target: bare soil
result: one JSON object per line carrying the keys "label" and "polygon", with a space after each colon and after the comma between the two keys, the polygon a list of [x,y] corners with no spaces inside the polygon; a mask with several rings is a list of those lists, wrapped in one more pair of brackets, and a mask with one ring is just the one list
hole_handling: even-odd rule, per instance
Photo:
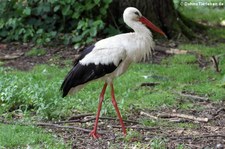
{"label": "bare soil", "polygon": [[[11,43],[7,44],[0,44],[0,62],[2,59],[3,63],[4,61],[3,66],[7,67],[11,67],[20,70],[24,70],[24,71],[32,69],[34,65],[41,64],[50,64],[54,63],[61,66],[64,66],[64,60],[70,60],[74,59],[78,51],[74,49],[73,46],[62,46],[46,47],[44,48],[40,47],[40,49],[44,49],[46,50],[46,54],[44,55],[38,56],[28,56],[25,54],[35,46],[32,44]],[[54,57],[59,57],[58,61],[54,61]]]}
{"label": "bare soil", "polygon": [[[134,147],[139,142],[146,145],[146,148],[151,148],[151,140],[159,138],[164,139],[166,148],[176,148],[180,143],[186,148],[225,148],[225,113],[224,102],[217,102],[215,103],[209,100],[205,101],[199,101],[187,101],[190,102],[194,102],[195,106],[201,107],[197,109],[181,110],[175,107],[171,108],[166,108],[155,111],[151,111],[143,109],[142,110],[155,117],[160,113],[177,113],[195,116],[196,117],[208,118],[208,122],[204,122],[196,121],[184,118],[170,117],[162,118],[164,117],[158,117],[158,119],[153,119],[145,115],[141,115],[141,110],[139,109],[129,114],[126,119],[134,122],[124,122],[128,129],[128,136],[125,140],[121,131],[118,120],[104,119],[100,119],[99,126],[99,131],[103,132],[100,138],[96,140],[90,137],[88,133],[80,130],[50,126],[45,126],[47,130],[57,134],[58,137],[63,138],[67,142],[72,142],[72,148],[86,149],[87,148],[93,149],[100,148],[108,148],[114,146],[114,148]],[[9,44],[0,44],[0,56],[2,59],[4,67],[11,67],[25,71],[29,70],[37,64],[49,64],[54,63],[63,67],[65,59],[72,60],[76,57],[77,51],[71,46],[46,47],[47,53],[42,56],[26,56],[26,52],[30,50],[34,45],[30,44],[11,43]],[[86,117],[73,118],[68,121],[77,120],[77,122],[70,123],[70,122],[61,123],[60,126],[75,126],[91,130],[93,127],[94,119],[86,122],[81,122],[90,118],[90,116],[84,116]],[[149,126],[144,126],[140,123],[134,123],[144,120],[142,119],[159,122],[159,125]],[[153,62],[160,62],[161,59],[167,56],[161,53],[155,53],[156,57]],[[131,135],[129,132],[135,132],[139,135]],[[19,55],[17,58],[11,57],[13,55]],[[54,61],[54,57],[58,57],[58,61]],[[7,54],[8,59],[4,59]],[[189,100],[185,98],[180,100]]]}

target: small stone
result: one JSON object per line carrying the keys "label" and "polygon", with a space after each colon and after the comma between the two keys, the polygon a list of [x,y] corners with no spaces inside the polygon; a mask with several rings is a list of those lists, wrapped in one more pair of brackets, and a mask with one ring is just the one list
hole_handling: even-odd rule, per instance
{"label": "small stone", "polygon": [[223,149],[223,145],[221,144],[217,144],[216,147],[216,149]]}

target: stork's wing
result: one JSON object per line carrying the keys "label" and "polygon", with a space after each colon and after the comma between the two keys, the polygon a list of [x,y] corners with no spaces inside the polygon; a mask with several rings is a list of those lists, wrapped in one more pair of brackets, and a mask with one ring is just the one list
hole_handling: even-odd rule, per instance
{"label": "stork's wing", "polygon": [[107,48],[96,49],[94,48],[91,52],[87,52],[86,56],[85,56],[77,63],[74,66],[68,74],[65,79],[61,86],[61,89],[63,93],[63,97],[66,96],[71,88],[84,84],[92,80],[94,80],[104,76],[105,75],[113,72],[125,58],[126,54],[125,50],[115,49],[116,48],[106,49]]}
{"label": "stork's wing", "polygon": [[111,64],[113,64],[117,66],[120,62],[120,61],[125,59],[126,57],[126,52],[123,48],[119,48],[115,47],[107,48],[99,47],[101,48],[96,47],[81,60],[80,61],[81,64],[83,65],[96,64],[94,65],[102,64],[106,65]]}
{"label": "stork's wing", "polygon": [[83,50],[80,54],[74,61],[74,66],[77,65],[80,60],[81,60],[89,53],[93,50],[95,46],[93,45],[92,45],[88,47]]}

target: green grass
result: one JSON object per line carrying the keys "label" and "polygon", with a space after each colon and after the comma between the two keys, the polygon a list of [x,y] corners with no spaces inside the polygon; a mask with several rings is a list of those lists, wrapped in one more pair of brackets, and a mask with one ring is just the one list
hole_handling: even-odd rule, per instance
{"label": "green grass", "polygon": [[30,148],[39,149],[37,148],[50,149],[55,149],[53,148],[62,149],[66,149],[67,147],[63,142],[63,140],[61,140],[54,135],[51,134],[46,132],[39,128],[31,126],[10,125],[1,124],[0,125],[0,148],[24,148],[24,149],[29,147]]}
{"label": "green grass", "polygon": [[[223,20],[225,20],[225,9],[224,11],[225,5],[225,0],[203,0],[205,1],[197,0],[185,0],[178,1],[180,0],[174,0],[175,4],[179,11],[187,17],[191,19],[192,20],[200,22],[210,22],[210,24],[218,24]],[[186,4],[191,3],[199,3],[197,2],[202,2],[219,3],[223,3],[224,6],[219,8],[218,7],[208,6],[202,6],[198,5],[198,6],[185,5],[186,2]],[[180,3],[180,7],[179,5]]]}
{"label": "green grass", "polygon": [[210,40],[214,40],[225,39],[225,29],[223,28],[209,28],[211,29],[207,30],[208,35],[210,38]]}
{"label": "green grass", "polygon": [[179,48],[190,51],[193,51],[198,52],[203,55],[208,57],[213,56],[221,55],[225,54],[225,44],[221,43],[217,43],[217,45],[213,46],[208,46],[200,44],[184,44],[180,45],[180,47]]}
{"label": "green grass", "polygon": [[[196,7],[192,7],[186,6],[188,7],[181,7],[180,6],[179,11],[192,20],[198,21],[198,22],[202,21],[206,21],[211,23],[212,24],[218,24],[223,20],[225,19],[225,13],[224,9],[214,8],[213,10],[207,7],[202,6],[202,8]],[[225,5],[225,2],[224,3]]]}
{"label": "green grass", "polygon": [[46,54],[47,52],[45,49],[33,48],[24,54],[27,56],[42,56]]}
{"label": "green grass", "polygon": [[[205,1],[197,0],[173,0],[175,4],[176,8],[178,8],[179,12],[185,16],[193,21],[197,22],[206,26],[208,26],[205,34],[204,37],[207,36],[208,38],[206,42],[208,43],[212,43],[212,44],[219,41],[224,41],[225,37],[225,31],[224,27],[222,27],[221,28],[220,23],[225,20],[225,0],[203,0]],[[211,4],[213,3],[216,4],[222,4],[224,5],[219,7],[209,6],[201,6],[200,7],[199,2],[207,2]],[[191,2],[192,4],[196,4],[198,6],[191,5],[190,6]]]}
{"label": "green grass", "polygon": [[[204,69],[199,68],[196,57],[193,55],[178,55],[169,58],[162,61],[162,64],[135,64],[122,76],[114,81],[115,87],[116,97],[119,103],[120,108],[126,113],[133,107],[144,109],[156,109],[163,106],[175,106],[177,102],[177,95],[173,92],[180,91],[184,91],[203,96],[207,95],[211,100],[220,100],[224,99],[224,88],[220,85],[222,81],[225,70],[222,69],[221,74],[216,73],[211,67]],[[0,78],[1,82],[0,87],[1,92],[0,94],[1,104],[3,108],[0,112],[12,111],[18,109],[19,109],[25,112],[34,111],[43,119],[58,119],[72,114],[73,109],[75,109],[79,112],[95,112],[98,102],[98,97],[104,82],[93,82],[89,84],[82,90],[73,96],[69,96],[63,99],[60,94],[59,88],[69,68],[62,69],[56,66],[39,65],[29,72],[25,72],[14,70],[9,70],[2,68],[0,71]],[[208,57],[211,55],[218,55],[223,53],[224,49],[222,45],[212,47],[208,47],[200,45],[184,45],[180,48],[191,50],[194,50],[203,54]],[[103,114],[115,114],[111,102],[108,89],[107,88],[106,98],[103,104]],[[141,83],[145,82],[159,82],[160,84],[152,88],[144,87],[140,87]],[[225,64],[225,58],[221,59],[220,64],[221,68],[224,68]]]}
{"label": "green grass", "polygon": [[3,109],[13,111],[11,110],[20,109],[25,112],[35,110],[35,112],[44,118],[48,118],[48,113],[54,112],[54,109],[50,109],[54,107],[55,104],[60,104],[56,102],[61,102],[59,93],[59,86],[61,82],[59,81],[59,77],[63,78],[63,74],[57,74],[58,71],[60,71],[59,68],[41,65],[29,72],[22,72],[22,71],[2,69],[0,73],[1,73],[0,79],[2,82],[0,85],[0,90],[1,90],[0,94],[1,104],[3,104]]}

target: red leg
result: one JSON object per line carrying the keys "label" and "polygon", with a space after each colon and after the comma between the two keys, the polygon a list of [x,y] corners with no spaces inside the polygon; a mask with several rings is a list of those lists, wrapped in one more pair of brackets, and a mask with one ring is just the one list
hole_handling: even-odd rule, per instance
{"label": "red leg", "polygon": [[126,129],[123,122],[121,115],[118,108],[117,103],[115,99],[114,90],[113,84],[111,82],[110,87],[111,85],[111,91],[112,103],[116,111],[119,118],[120,124],[121,124],[124,135],[126,135]]}
{"label": "red leg", "polygon": [[102,90],[99,98],[99,102],[98,109],[95,122],[94,127],[94,128],[90,133],[89,135],[96,139],[101,135],[97,134],[97,131],[98,121],[101,109],[102,103],[104,99],[104,96],[107,85],[107,83],[105,83]]}

